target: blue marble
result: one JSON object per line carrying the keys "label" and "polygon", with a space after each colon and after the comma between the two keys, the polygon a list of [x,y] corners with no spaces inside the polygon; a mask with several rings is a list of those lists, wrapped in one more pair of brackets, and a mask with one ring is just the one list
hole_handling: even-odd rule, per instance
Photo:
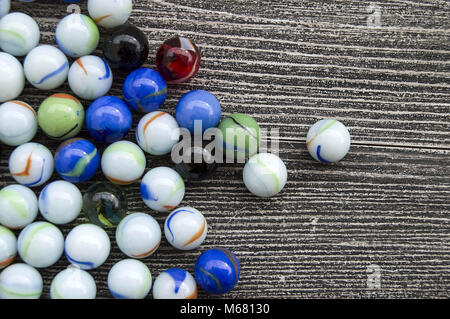
{"label": "blue marble", "polygon": [[122,89],[125,100],[132,109],[144,113],[148,113],[156,110],[164,103],[167,96],[167,87],[166,83],[159,73],[149,68],[139,68],[130,73],[125,80]]}
{"label": "blue marble", "polygon": [[55,158],[55,169],[60,176],[67,181],[74,183],[84,182],[92,178],[98,170],[100,162],[100,157],[96,148],[92,143],[85,139],[79,138],[75,138],[68,140],[61,144],[56,151]]}
{"label": "blue marble", "polygon": [[230,291],[238,282],[240,274],[240,265],[235,255],[227,249],[221,248],[214,248],[206,251],[199,256],[194,267],[194,276],[198,286],[210,294],[224,294]]}
{"label": "blue marble", "polygon": [[119,98],[112,96],[104,96],[95,100],[88,108],[86,114],[86,126],[91,136],[96,140],[107,143],[112,143],[121,140],[129,131],[132,125],[132,114],[126,103]]}
{"label": "blue marble", "polygon": [[221,113],[221,106],[215,95],[203,90],[193,90],[183,95],[179,101],[176,108],[176,118],[180,126],[189,130],[193,135],[194,131],[194,121],[201,121],[202,134],[208,128],[216,127],[220,121]]}

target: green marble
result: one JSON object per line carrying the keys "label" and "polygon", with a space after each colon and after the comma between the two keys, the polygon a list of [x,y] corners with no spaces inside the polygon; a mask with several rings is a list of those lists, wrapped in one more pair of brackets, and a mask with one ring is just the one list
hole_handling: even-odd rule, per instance
{"label": "green marble", "polygon": [[50,137],[59,140],[70,138],[78,135],[84,123],[85,113],[83,106],[77,99],[70,95],[66,94],[54,94],[43,101],[38,110],[38,122],[41,129]]}
{"label": "green marble", "polygon": [[260,129],[258,124],[251,116],[240,113],[235,113],[228,116],[220,122],[218,128],[220,132],[218,137],[219,145],[223,147],[223,151],[227,158],[233,157],[238,158],[248,158],[257,153],[260,142]]}

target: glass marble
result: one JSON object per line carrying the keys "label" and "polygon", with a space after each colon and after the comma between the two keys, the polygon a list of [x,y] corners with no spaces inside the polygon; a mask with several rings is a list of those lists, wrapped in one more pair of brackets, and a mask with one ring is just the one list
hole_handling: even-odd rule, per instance
{"label": "glass marble", "polygon": [[238,259],[230,250],[222,248],[214,248],[206,251],[199,256],[194,267],[194,276],[198,286],[210,294],[224,294],[232,290],[239,280],[240,272],[240,265]]}
{"label": "glass marble", "polygon": [[156,56],[156,67],[167,83],[171,84],[184,82],[195,76],[199,69],[201,60],[200,53],[196,45],[188,39],[183,37],[175,37],[165,41],[158,50]]}
{"label": "glass marble", "polygon": [[1,18],[9,12],[11,4],[11,1],[9,0],[0,0],[0,18]]}
{"label": "glass marble", "polygon": [[61,50],[55,47],[48,45],[40,45],[30,51],[25,58],[23,66],[26,79],[35,87],[42,90],[51,90],[60,87],[67,79],[69,67],[69,63],[67,58]]}
{"label": "glass marble", "polygon": [[0,19],[0,48],[5,52],[15,56],[24,56],[39,44],[40,34],[39,26],[33,18],[26,14],[19,12],[13,12],[6,15]]}
{"label": "glass marble", "polygon": [[39,210],[42,216],[48,221],[54,224],[66,224],[75,220],[80,214],[82,206],[82,196],[80,191],[74,184],[64,181],[58,180],[60,181],[54,181],[46,185],[40,194],[38,200]]}
{"label": "glass marble", "polygon": [[83,99],[90,100],[94,100],[108,93],[112,85],[113,79],[113,75],[109,66],[102,58],[92,55],[88,55],[77,59],[70,67],[68,77],[68,82],[71,89],[76,95]]}
{"label": "glass marble", "polygon": [[30,187],[36,187],[42,185],[48,181],[52,175],[54,170],[54,162],[52,153],[44,145],[37,143],[29,142],[16,147],[9,157],[9,169],[10,173],[17,183]]}
{"label": "glass marble", "polygon": [[136,129],[136,139],[140,147],[146,152],[152,155],[163,155],[171,152],[173,147],[179,140],[180,133],[178,124],[174,117],[165,112],[158,111],[154,111],[143,116],[140,120]]}
{"label": "glass marble", "polygon": [[185,187],[184,182],[180,175],[174,170],[168,167],[161,166],[152,169],[147,172],[142,179],[140,187],[141,196],[145,204],[152,209],[159,212],[167,212],[172,210],[180,204],[185,194]]}
{"label": "glass marble", "polygon": [[97,291],[95,280],[88,272],[71,265],[68,268],[61,271],[53,278],[50,288],[50,295],[51,299],[95,299]]}
{"label": "glass marble", "polygon": [[0,225],[0,269],[4,268],[11,264],[15,258],[17,254],[17,241],[16,237],[12,231],[5,227]]}
{"label": "glass marble", "polygon": [[208,229],[206,220],[202,213],[193,207],[181,207],[169,214],[165,221],[164,228],[164,234],[169,243],[174,247],[181,250],[191,250],[200,246],[206,238]]}
{"label": "glass marble", "polygon": [[113,69],[119,69],[125,71],[135,70],[143,65],[147,59],[149,54],[149,43],[147,38],[141,30],[133,25],[129,24],[123,24],[125,25],[120,25],[112,29],[105,37],[103,49],[104,58]]}
{"label": "glass marble", "polygon": [[157,276],[153,284],[152,294],[154,299],[196,299],[198,290],[197,289],[197,285],[194,278],[190,273],[183,269],[177,268],[171,268],[164,271]]}
{"label": "glass marble", "polygon": [[220,122],[218,129],[218,133],[216,137],[217,146],[221,149],[228,161],[238,160],[238,161],[246,159],[257,153],[260,142],[260,129],[258,124],[251,116],[240,113],[235,113],[228,116]]}
{"label": "glass marble", "polygon": [[158,72],[148,68],[140,68],[131,72],[124,81],[122,89],[125,100],[132,109],[144,113],[148,113],[156,110],[165,102],[167,95],[167,86],[164,80]]}
{"label": "glass marble", "polygon": [[115,235],[116,241],[119,248],[128,257],[141,259],[152,255],[158,248],[161,241],[161,229],[157,221],[150,215],[143,213],[132,213],[124,218],[117,227]]}
{"label": "glass marble", "polygon": [[105,231],[99,226],[92,224],[82,224],[73,228],[66,237],[65,244],[65,255],[68,261],[72,264],[79,267],[83,270],[89,270],[97,268],[103,264],[107,259],[109,255],[111,247],[110,239]]}
{"label": "glass marble", "polygon": [[113,265],[109,272],[107,281],[109,290],[112,296],[117,299],[144,299],[149,294],[152,284],[152,277],[149,268],[141,261],[134,259],[124,259]]}
{"label": "glass marble", "polygon": [[55,152],[55,168],[57,172],[64,180],[73,183],[85,182],[92,178],[98,170],[100,162],[100,157],[96,148],[92,143],[85,139],[79,138],[73,138],[62,143]]}
{"label": "glass marble", "polygon": [[90,54],[98,47],[100,33],[96,24],[91,18],[85,15],[77,13],[72,13],[60,20],[56,28],[55,37],[58,47],[68,56],[76,58]]}
{"label": "glass marble", "polygon": [[0,275],[0,299],[39,299],[42,293],[43,287],[43,279],[39,272],[33,267],[23,263],[16,263],[5,268]]}
{"label": "glass marble", "polygon": [[332,163],[337,162],[343,159],[349,151],[351,142],[350,133],[344,124],[339,121],[332,119],[324,119],[315,123],[308,131],[306,139],[306,146],[311,156],[317,161],[324,163]]}
{"label": "glass marble", "polygon": [[[189,130],[191,134],[197,134],[205,132],[209,128],[216,127],[220,121],[221,113],[221,107],[219,102],[215,96],[209,92],[202,90],[195,90],[185,93],[176,105],[176,118],[180,126]],[[197,130],[195,130],[195,125],[199,126]]]}
{"label": "glass marble", "polygon": [[13,56],[9,54],[4,52],[0,52],[0,102],[3,102],[15,99],[21,94],[24,88],[25,84],[25,78],[22,64]]}
{"label": "glass marble", "polygon": [[132,0],[88,0],[88,10],[89,14],[96,23],[100,26],[107,28],[112,28],[125,23],[129,18],[131,14],[133,8],[133,4]]}
{"label": "glass marble", "polygon": [[133,117],[132,119],[132,114],[127,105],[127,104],[117,97],[111,96],[104,96],[95,100],[88,108],[86,112],[86,126],[91,136],[98,141],[108,143],[112,143],[120,140],[126,136],[132,125]]}
{"label": "glass marble", "polygon": [[28,142],[32,140],[36,134],[38,125],[37,114],[31,106],[24,102],[15,100],[13,101],[6,102],[0,105],[0,140],[1,142],[11,146],[17,146]]}
{"label": "glass marble", "polygon": [[185,149],[183,155],[180,159],[180,162],[176,163],[175,167],[177,171],[184,179],[189,181],[202,180],[207,178],[214,174],[215,170],[216,172],[217,165],[214,157],[208,149],[200,146],[192,146]]}
{"label": "glass marble", "polygon": [[52,95],[44,100],[41,104],[37,112],[39,125],[43,132],[53,139],[62,140],[76,136],[81,130],[84,122],[85,116],[84,108],[80,101],[71,95],[63,93],[58,93]]}
{"label": "glass marble", "polygon": [[101,166],[103,173],[107,179],[116,184],[123,185],[127,185],[135,182],[141,178],[145,170],[146,164],[146,158],[144,153],[138,145],[129,141],[123,140],[112,144],[106,148],[102,155],[101,162]]}
{"label": "glass marble", "polygon": [[13,184],[4,187],[0,191],[0,224],[1,224],[10,229],[20,229],[28,225],[34,221],[38,213],[38,201],[36,196],[31,189],[22,185]]}
{"label": "glass marble", "polygon": [[83,198],[83,211],[90,221],[95,224],[102,227],[113,227],[119,224],[121,220],[127,215],[128,202],[125,193],[117,186],[110,183],[97,182],[89,187]]}
{"label": "glass marble", "polygon": [[17,246],[19,255],[23,261],[32,266],[38,268],[46,268],[56,263],[62,255],[64,248],[64,237],[60,230],[54,225],[50,223],[41,221],[37,221],[25,227],[20,233],[18,237]]}
{"label": "glass marble", "polygon": [[269,153],[260,153],[251,157],[245,165],[243,172],[243,181],[249,191],[255,195],[261,197],[272,197],[279,193],[284,187],[287,181],[287,170],[283,161],[276,155]]}

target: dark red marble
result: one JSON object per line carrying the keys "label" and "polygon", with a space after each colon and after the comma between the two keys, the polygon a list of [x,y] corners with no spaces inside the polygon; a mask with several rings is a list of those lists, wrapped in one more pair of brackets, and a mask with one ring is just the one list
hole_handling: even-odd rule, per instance
{"label": "dark red marble", "polygon": [[156,65],[159,72],[168,84],[185,82],[194,76],[199,71],[201,57],[198,49],[195,44],[188,39],[183,37],[176,37],[165,41],[158,50],[156,56]]}

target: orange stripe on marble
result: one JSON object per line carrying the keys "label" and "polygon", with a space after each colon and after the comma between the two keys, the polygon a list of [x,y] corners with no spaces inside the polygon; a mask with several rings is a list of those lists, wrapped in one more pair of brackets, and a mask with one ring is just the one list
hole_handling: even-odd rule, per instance
{"label": "orange stripe on marble", "polygon": [[206,221],[203,221],[203,225],[201,229],[195,234],[193,236],[188,242],[183,245],[186,246],[187,246],[195,241],[201,237],[206,227]]}
{"label": "orange stripe on marble", "polygon": [[196,299],[197,297],[197,287],[196,287],[194,292],[190,295],[183,299]]}
{"label": "orange stripe on marble", "polygon": [[111,14],[107,14],[109,15],[105,15],[97,18],[93,20],[96,21],[94,22],[98,23],[107,18],[113,15]]}
{"label": "orange stripe on marble", "polygon": [[61,93],[57,93],[57,94],[52,95],[52,97],[61,98],[65,98],[70,99],[76,102],[76,103],[80,103],[79,102],[77,99],[72,96],[68,94]]}
{"label": "orange stripe on marble", "polygon": [[83,64],[81,60],[82,59],[77,59],[76,62],[83,70],[87,76],[87,72],[88,73]]}
{"label": "orange stripe on marble", "polygon": [[166,114],[165,112],[161,112],[155,115],[146,122],[143,129],[143,133],[145,134],[147,128],[151,122],[155,120],[155,119],[160,117]]}
{"label": "orange stripe on marble", "polygon": [[309,147],[309,146],[315,139],[318,135],[315,135],[310,141],[306,142],[306,146]]}
{"label": "orange stripe on marble", "polygon": [[154,248],[149,251],[142,254],[137,255],[133,255],[133,257],[139,258],[143,258],[148,256],[150,255],[159,247],[160,243],[160,241]]}
{"label": "orange stripe on marble", "polygon": [[126,185],[136,182],[136,181],[140,179],[139,178],[131,181],[126,181],[113,178],[105,174],[105,177],[112,182],[120,185]]}
{"label": "orange stripe on marble", "polygon": [[7,259],[2,262],[0,262],[0,268],[6,267],[7,266],[12,263],[13,259],[14,261],[15,256],[13,256]]}
{"label": "orange stripe on marble", "polygon": [[24,171],[23,172],[15,173],[14,172],[13,176],[29,176],[29,171],[31,167],[32,159],[32,153],[34,152],[31,152],[28,157],[27,160],[26,166]]}
{"label": "orange stripe on marble", "polygon": [[29,106],[29,105],[25,103],[20,101],[14,100],[15,101],[11,101],[11,103],[14,103],[24,107],[28,109],[36,116],[36,113],[34,109]]}

